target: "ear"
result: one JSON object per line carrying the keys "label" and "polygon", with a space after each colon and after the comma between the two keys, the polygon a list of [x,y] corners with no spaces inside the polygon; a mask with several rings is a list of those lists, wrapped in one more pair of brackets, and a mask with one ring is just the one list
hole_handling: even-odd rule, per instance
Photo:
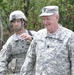
{"label": "ear", "polygon": [[22,20],[21,18],[21,22],[24,26],[25,22],[23,19]]}
{"label": "ear", "polygon": [[59,20],[59,14],[57,14],[56,17],[57,20]]}
{"label": "ear", "polygon": [[56,13],[56,18],[59,19],[59,15],[57,14]]}

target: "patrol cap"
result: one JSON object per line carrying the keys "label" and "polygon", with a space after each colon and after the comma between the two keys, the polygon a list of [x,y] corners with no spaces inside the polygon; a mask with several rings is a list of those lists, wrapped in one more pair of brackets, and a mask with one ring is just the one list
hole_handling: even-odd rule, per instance
{"label": "patrol cap", "polygon": [[49,16],[54,14],[58,14],[59,12],[59,10],[58,6],[46,6],[42,8],[42,13],[38,16]]}
{"label": "patrol cap", "polygon": [[23,20],[27,21],[27,19],[25,15],[22,11],[18,10],[15,11],[14,10],[11,14],[10,12],[9,21],[12,21],[14,19],[25,19]]}

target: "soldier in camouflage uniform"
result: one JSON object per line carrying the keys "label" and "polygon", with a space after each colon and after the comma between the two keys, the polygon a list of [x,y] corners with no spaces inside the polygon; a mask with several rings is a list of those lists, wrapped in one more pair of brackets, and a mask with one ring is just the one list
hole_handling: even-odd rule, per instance
{"label": "soldier in camouflage uniform", "polygon": [[29,36],[28,30],[27,31],[24,27],[25,23],[27,20],[27,19],[23,12],[19,10],[15,10],[17,11],[13,11],[10,15],[10,22],[12,25],[15,31],[15,33],[10,37],[9,38],[3,47],[0,52],[0,75],[19,75],[19,72],[22,65],[26,56],[27,51],[29,46],[32,39],[32,37],[33,35],[37,32],[30,30],[29,32],[32,33],[32,36],[30,35]]}
{"label": "soldier in camouflage uniform", "polygon": [[72,36],[72,33],[74,33],[70,30],[64,27],[60,24],[58,23],[59,17],[59,13],[58,6],[47,6],[42,9],[42,14],[40,15],[42,18],[43,22],[45,26],[45,28],[38,31],[37,34],[36,36],[35,34],[35,38],[32,41],[28,51],[27,54],[26,58],[22,67],[20,71],[20,75],[74,75],[74,49],[73,45],[74,47],[74,42],[72,43],[73,40],[71,38],[73,37],[74,38],[74,36]]}

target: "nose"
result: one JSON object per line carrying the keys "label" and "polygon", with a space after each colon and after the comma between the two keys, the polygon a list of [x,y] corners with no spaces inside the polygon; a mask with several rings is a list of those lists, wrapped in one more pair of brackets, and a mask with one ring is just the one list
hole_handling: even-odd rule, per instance
{"label": "nose", "polygon": [[16,21],[13,23],[16,25],[18,25],[18,22]]}

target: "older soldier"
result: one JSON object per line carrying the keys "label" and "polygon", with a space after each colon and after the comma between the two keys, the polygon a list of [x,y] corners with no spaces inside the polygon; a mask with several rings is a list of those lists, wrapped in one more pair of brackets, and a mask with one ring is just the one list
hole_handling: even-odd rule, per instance
{"label": "older soldier", "polygon": [[33,40],[27,53],[27,55],[24,63],[21,69],[20,74],[21,75],[74,75],[74,49],[72,48],[74,45],[72,44],[71,43],[71,36],[73,32],[70,30],[64,27],[60,24],[58,23],[59,17],[59,11],[58,6],[44,6],[46,7],[42,8],[42,14],[40,16],[42,17],[43,23],[45,26],[45,28],[38,31],[38,33],[36,34],[39,34],[34,36],[36,36]]}
{"label": "older soldier", "polygon": [[29,46],[32,39],[32,36],[28,33],[31,33],[33,35],[37,32],[33,31],[29,30],[31,31],[29,31],[24,28],[24,27],[26,24],[24,23],[28,20],[27,19],[23,12],[19,10],[15,10],[17,11],[13,11],[10,15],[10,22],[12,25],[15,32],[7,41],[6,44],[5,44],[0,52],[0,75],[7,75],[5,74],[10,75],[18,75],[21,67],[23,63],[26,56],[27,51]]}

